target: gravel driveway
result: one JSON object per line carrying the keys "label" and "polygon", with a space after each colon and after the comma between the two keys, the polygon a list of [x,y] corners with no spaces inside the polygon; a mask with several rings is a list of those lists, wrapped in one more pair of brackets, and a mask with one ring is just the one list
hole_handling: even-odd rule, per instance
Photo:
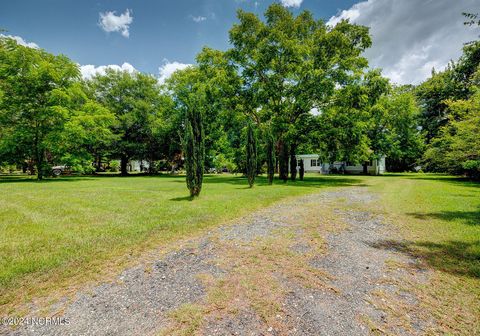
{"label": "gravel driveway", "polygon": [[[397,281],[406,275],[402,268],[390,266],[400,264],[416,264],[417,261],[392,249],[378,247],[388,240],[399,239],[393,228],[366,210],[376,199],[366,188],[351,188],[338,191],[313,194],[277,204],[214,230],[190,242],[189,247],[174,251],[160,257],[152,255],[151,259],[124,271],[111,282],[79,291],[74,299],[51,307],[56,311],[55,317],[68,321],[68,325],[23,326],[13,330],[0,328],[0,334],[17,335],[280,335],[361,335],[389,333],[401,335],[422,334],[430,327],[431,321],[425,322],[411,311],[407,318],[392,317],[388,309],[381,308],[387,297],[394,297],[398,304],[420,305],[415,296],[403,290]],[[414,281],[427,281],[428,273],[419,268]],[[32,311],[30,316],[39,316],[39,311]]]}

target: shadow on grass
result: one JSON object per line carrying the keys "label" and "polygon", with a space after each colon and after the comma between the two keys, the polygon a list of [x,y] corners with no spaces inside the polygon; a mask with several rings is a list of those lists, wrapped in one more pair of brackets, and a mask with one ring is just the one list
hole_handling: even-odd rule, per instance
{"label": "shadow on grass", "polygon": [[173,179],[178,178],[182,180],[183,183],[185,177],[180,175],[176,175],[160,174],[156,175],[148,174],[131,174],[124,176],[117,174],[102,174],[104,173],[96,175],[77,175],[54,177],[47,177],[40,181],[34,176],[24,175],[0,175],[0,183],[41,183],[64,182],[69,182],[90,181],[116,178],[120,179],[137,178],[157,178],[155,179],[168,178]]}
{"label": "shadow on grass", "polygon": [[34,177],[28,176],[0,176],[0,184],[11,183],[43,183],[66,182],[90,181],[97,179],[96,176],[67,176],[55,178],[45,178],[42,180],[38,180]]}
{"label": "shadow on grass", "polygon": [[[308,176],[302,181],[298,180],[285,182],[281,180],[275,179],[273,183],[275,185],[283,185],[291,187],[310,187],[317,188],[324,187],[347,186],[366,186],[361,178],[332,176]],[[248,190],[248,183],[246,177],[238,176],[233,176],[229,177],[212,175],[205,178],[204,182],[207,184],[229,184],[245,186]],[[256,177],[255,186],[268,186],[268,179],[264,176]]]}
{"label": "shadow on grass", "polygon": [[183,196],[185,197],[181,197],[171,198],[170,201],[178,201],[176,202],[183,201],[193,201],[194,199],[194,197],[188,196]]}
{"label": "shadow on grass", "polygon": [[400,252],[412,257],[423,260],[434,269],[460,276],[467,276],[473,278],[480,278],[480,240],[472,242],[454,241],[449,241],[438,243],[425,241],[415,242],[407,241],[383,240],[370,245],[375,248]]}
{"label": "shadow on grass", "polygon": [[430,213],[409,213],[407,214],[421,220],[436,219],[447,221],[459,221],[463,224],[474,226],[480,226],[480,209],[477,211],[445,211]]}
{"label": "shadow on grass", "polygon": [[419,175],[413,174],[390,174],[384,176],[389,176],[396,177],[402,176],[405,178],[412,180],[437,181],[440,182],[471,187],[475,187],[480,188],[480,181],[473,180],[466,177],[455,176],[440,174],[417,174]]}
{"label": "shadow on grass", "polygon": [[[185,183],[185,176],[181,175],[157,174],[159,175],[141,174],[133,174],[125,176],[121,176],[117,174],[100,174],[98,175],[70,176],[63,176],[55,178],[46,178],[41,181],[37,181],[33,176],[7,176],[9,175],[0,176],[0,183],[44,183],[67,182],[92,181],[115,178],[120,179],[136,178],[153,179],[157,180],[167,179],[171,182],[178,183]],[[343,186],[365,186],[364,181],[361,177],[331,176],[306,176],[304,181],[289,181],[285,182],[277,179],[274,180],[274,185],[283,185],[291,187],[315,188]],[[231,175],[205,175],[204,180],[204,184],[225,184],[236,185],[248,188],[248,183],[246,177]],[[266,176],[258,176],[256,180],[255,186],[268,186],[268,181]]]}

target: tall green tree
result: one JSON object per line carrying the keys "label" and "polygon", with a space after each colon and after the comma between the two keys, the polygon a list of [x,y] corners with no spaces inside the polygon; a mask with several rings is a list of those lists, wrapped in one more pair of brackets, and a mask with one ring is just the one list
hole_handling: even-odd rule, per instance
{"label": "tall green tree", "polygon": [[162,98],[157,79],[153,76],[137,72],[133,73],[111,69],[107,69],[105,75],[96,75],[87,83],[96,100],[115,115],[116,121],[113,130],[118,139],[114,144],[112,150],[112,155],[120,159],[121,175],[128,175],[127,169],[128,161],[132,159],[146,159],[149,144],[152,140],[152,133],[157,121],[163,117]]}
{"label": "tall green tree", "polygon": [[47,156],[50,156],[59,140],[70,113],[68,106],[75,97],[75,92],[71,92],[74,84],[80,77],[78,66],[62,55],[56,56],[39,49],[30,48],[18,45],[14,40],[1,37],[0,42],[0,123],[3,129],[0,147],[0,156],[9,161],[21,162],[26,160],[36,167],[37,176],[40,181],[44,177],[48,164]]}
{"label": "tall green tree", "polygon": [[199,196],[202,188],[204,169],[205,154],[204,137],[202,114],[199,110],[195,109],[193,110],[189,110],[187,114],[185,129],[184,146],[186,177],[186,181],[191,197],[195,197]]}
{"label": "tall green tree", "polygon": [[[422,110],[422,125],[426,134],[426,138],[428,143],[438,135],[440,129],[450,121],[449,115],[450,107],[446,102],[450,100],[468,100],[474,92],[471,88],[479,85],[478,78],[475,74],[477,73],[480,62],[480,40],[467,42],[464,46],[462,56],[456,61],[451,61],[444,70],[439,72],[433,69],[431,77],[417,87],[416,91]],[[465,23],[468,26],[478,26],[478,14],[463,13],[467,20]]]}
{"label": "tall green tree", "polygon": [[233,46],[227,53],[232,63],[236,66],[241,78],[240,95],[247,104],[243,106],[259,125],[270,124],[277,142],[276,147],[280,170],[280,177],[286,180],[288,171],[289,150],[297,145],[296,140],[287,134],[302,116],[307,114],[315,107],[320,107],[330,102],[336,86],[344,84],[352,74],[356,74],[367,66],[367,60],[360,55],[371,43],[367,28],[342,21],[334,27],[327,27],[323,21],[314,19],[310,12],[305,11],[296,16],[279,4],[273,4],[266,10],[264,22],[253,13],[249,13],[239,10],[238,15],[239,23],[235,24],[230,31],[230,40]]}
{"label": "tall green tree", "polygon": [[[452,62],[443,72],[433,73],[431,77],[418,87],[417,93],[422,111],[422,125],[426,130],[428,146],[424,156],[426,166],[428,170],[462,174],[467,174],[477,178],[477,157],[478,149],[475,142],[478,122],[477,117],[478,112],[475,106],[479,102],[478,93],[480,86],[480,40],[465,43],[462,56],[456,62]],[[473,26],[478,25],[477,14],[464,14],[467,19],[466,25]]]}
{"label": "tall green tree", "polygon": [[187,173],[186,181],[191,197],[199,196],[202,188],[203,178],[205,167],[205,142],[204,119],[207,97],[207,93],[206,84],[202,73],[198,68],[193,66],[186,69],[175,72],[167,82],[167,87],[171,92],[177,113],[184,116],[184,125],[183,148],[185,160],[185,166]]}
{"label": "tall green tree", "polygon": [[[204,117],[206,156],[206,166],[209,168],[213,167],[222,169],[227,166],[236,171],[241,167],[245,167],[247,162],[244,162],[245,154],[242,148],[240,136],[250,117],[245,111],[244,104],[241,100],[238,94],[239,91],[240,79],[237,72],[224,52],[205,47],[196,57],[199,74],[202,78],[204,84],[205,96]],[[223,161],[223,167],[218,167],[219,161]]]}
{"label": "tall green tree", "polygon": [[255,132],[252,123],[248,123],[247,130],[246,156],[246,173],[248,181],[250,188],[253,187],[257,173],[257,144]]}
{"label": "tall green tree", "polygon": [[323,144],[323,157],[330,163],[337,161],[344,161],[354,163],[362,163],[366,170],[366,162],[374,158],[375,154],[379,155],[385,153],[375,153],[375,149],[372,145],[372,138],[370,133],[372,120],[371,115],[371,109],[383,95],[388,91],[389,87],[388,81],[381,77],[379,70],[374,70],[367,73],[351,77],[347,83],[336,90],[334,97],[335,103],[325,108],[319,117],[321,130],[319,134],[319,142]]}
{"label": "tall green tree", "polygon": [[480,179],[480,89],[468,100],[449,100],[446,103],[449,108],[449,122],[440,129],[438,136],[433,139],[425,154],[427,165],[430,170],[446,172],[453,174],[464,174],[476,179]]}
{"label": "tall green tree", "polygon": [[374,157],[385,155],[387,159],[387,169],[390,171],[408,171],[413,169],[419,163],[424,151],[425,145],[424,133],[420,130],[420,110],[414,94],[410,88],[406,87],[399,87],[382,96],[375,105],[371,108],[370,113],[371,122],[369,132],[369,136]]}
{"label": "tall green tree", "polygon": [[416,94],[422,107],[421,124],[425,132],[427,142],[430,142],[433,138],[437,136],[440,128],[446,125],[448,121],[448,107],[445,102],[448,99],[457,98],[459,95],[459,85],[455,78],[454,63],[450,63],[444,71],[440,72],[432,71],[431,77],[416,88]]}

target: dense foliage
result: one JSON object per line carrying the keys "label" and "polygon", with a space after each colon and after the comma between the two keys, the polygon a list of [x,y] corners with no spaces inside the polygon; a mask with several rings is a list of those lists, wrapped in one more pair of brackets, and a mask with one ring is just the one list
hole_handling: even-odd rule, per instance
{"label": "dense foliage", "polygon": [[[296,15],[277,3],[267,8],[264,20],[251,12],[238,11],[238,22],[230,30],[231,48],[223,52],[205,47],[197,56],[197,64],[176,72],[163,84],[152,75],[111,70],[87,80],[81,79],[78,66],[64,56],[55,56],[43,50],[25,47],[6,37],[0,37],[0,166],[11,165],[37,175],[40,180],[50,172],[53,165],[67,165],[83,173],[119,168],[123,176],[127,174],[130,160],[139,160],[147,171],[186,169],[188,187],[193,197],[200,193],[203,173],[207,171],[244,173],[251,187],[258,172],[266,172],[271,185],[276,172],[283,181],[297,178],[297,153],[318,153],[324,163],[340,161],[367,165],[368,161],[386,156],[388,169],[394,171],[412,170],[421,165],[425,169],[480,177],[479,115],[480,93],[480,42],[474,41],[465,46],[462,57],[440,72],[433,70],[431,77],[419,86],[392,86],[379,69],[369,69],[362,52],[372,44],[367,27],[343,21],[331,28],[306,10]],[[299,175],[303,179],[304,167],[301,161]]]}
{"label": "dense foliage", "polygon": [[[465,174],[476,179],[480,178],[480,146],[479,141],[480,121],[479,117],[480,91],[480,41],[471,41],[464,46],[463,54],[457,62],[451,62],[447,68],[441,72],[432,71],[432,76],[415,90],[420,101],[422,113],[421,125],[424,127],[427,138],[427,149],[424,156],[424,162],[428,170],[461,175]],[[478,16],[471,14],[464,14],[468,18],[467,25],[478,25],[479,23],[472,19]]]}

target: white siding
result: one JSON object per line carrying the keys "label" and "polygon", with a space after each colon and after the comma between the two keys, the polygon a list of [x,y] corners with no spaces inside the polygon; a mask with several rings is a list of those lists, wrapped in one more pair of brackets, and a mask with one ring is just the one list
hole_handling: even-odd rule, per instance
{"label": "white siding", "polygon": [[[322,163],[318,161],[320,155],[310,154],[302,154],[300,155],[296,155],[297,161],[303,158],[304,164],[304,168],[305,172],[316,172],[325,174],[329,173],[331,168],[334,168],[338,171],[345,168],[345,173],[350,174],[363,174],[363,165],[356,165],[348,166],[343,162],[336,162],[332,164],[326,163]],[[372,161],[372,164],[367,167],[368,174],[375,175],[382,174],[386,172],[385,165],[385,158],[383,155],[380,159]],[[313,162],[317,165],[312,165],[312,160],[316,160]],[[299,169],[299,166],[296,167]]]}

